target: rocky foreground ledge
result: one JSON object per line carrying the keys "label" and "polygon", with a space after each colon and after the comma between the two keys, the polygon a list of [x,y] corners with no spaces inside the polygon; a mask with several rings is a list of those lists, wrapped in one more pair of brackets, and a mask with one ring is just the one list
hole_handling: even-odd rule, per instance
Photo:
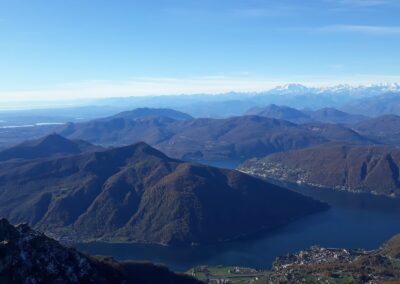
{"label": "rocky foreground ledge", "polygon": [[109,283],[140,284],[166,283],[167,284],[196,284],[200,282],[186,275],[173,273],[165,267],[148,263],[126,262],[118,262],[109,257],[94,257],[86,255],[72,248],[68,248],[63,246],[56,241],[47,237],[43,234],[31,229],[26,225],[13,226],[5,219],[0,219],[0,283],[5,284],[13,284],[24,283],[28,284],[51,283],[88,283],[105,284]]}

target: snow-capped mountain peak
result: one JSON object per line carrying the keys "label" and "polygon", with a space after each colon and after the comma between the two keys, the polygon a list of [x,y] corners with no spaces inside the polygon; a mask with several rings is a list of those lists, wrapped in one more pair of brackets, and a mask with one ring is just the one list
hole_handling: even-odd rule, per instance
{"label": "snow-capped mountain peak", "polygon": [[280,86],[275,87],[275,88],[269,91],[272,93],[273,93],[280,94],[278,93],[287,94],[301,94],[306,93],[313,89],[314,88],[310,88],[301,84],[297,84],[291,83],[293,84],[287,84]]}
{"label": "snow-capped mountain peak", "polygon": [[371,96],[383,94],[389,92],[400,92],[400,83],[384,83],[380,84],[358,85],[343,84],[327,87],[308,87],[301,84],[288,84],[276,87],[267,92],[271,94],[286,95],[293,95],[316,94],[342,94],[360,96]]}

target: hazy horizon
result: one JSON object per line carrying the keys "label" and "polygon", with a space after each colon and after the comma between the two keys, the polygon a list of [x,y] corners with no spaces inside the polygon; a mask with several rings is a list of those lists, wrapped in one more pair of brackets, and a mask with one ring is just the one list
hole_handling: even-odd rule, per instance
{"label": "hazy horizon", "polygon": [[[164,92],[145,94],[132,94],[131,92],[127,92],[123,95],[107,95],[95,97],[86,97],[77,93],[77,97],[71,96],[67,96],[59,98],[58,96],[38,98],[39,97],[26,99],[25,93],[22,93],[25,99],[2,99],[0,96],[0,102],[3,104],[0,107],[0,111],[15,110],[24,110],[46,108],[58,108],[71,107],[88,106],[94,103],[98,103],[104,100],[111,99],[139,98],[166,97],[177,97],[184,96],[188,97],[193,96],[225,96],[231,94],[237,94],[245,96],[251,96],[270,92],[271,96],[274,90],[278,90],[288,88],[304,87],[312,91],[327,91],[342,88],[349,88],[360,89],[378,87],[392,89],[396,92],[400,90],[400,83],[396,82],[379,82],[381,83],[358,84],[343,84],[317,85],[294,83],[289,83],[278,85],[273,85],[267,88],[256,90],[241,90],[227,89],[226,91],[214,92],[198,92],[194,90],[192,92],[182,93],[162,93]],[[349,93],[348,95],[363,97],[362,93],[356,95]],[[31,94],[39,94],[39,92],[35,92]],[[51,92],[55,92],[53,91],[47,91],[44,93]]]}

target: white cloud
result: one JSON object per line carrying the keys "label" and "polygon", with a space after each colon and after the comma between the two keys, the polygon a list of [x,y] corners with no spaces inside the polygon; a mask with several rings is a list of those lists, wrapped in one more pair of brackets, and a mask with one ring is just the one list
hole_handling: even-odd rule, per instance
{"label": "white cloud", "polygon": [[375,35],[400,35],[400,26],[382,26],[360,25],[328,25],[330,26],[319,27],[321,28],[316,28],[317,31],[326,32],[358,33],[364,34]]}
{"label": "white cloud", "polygon": [[361,6],[368,7],[385,5],[396,4],[395,1],[389,0],[325,0],[325,2],[333,3],[342,5]]}
{"label": "white cloud", "polygon": [[286,16],[294,13],[298,13],[301,7],[295,6],[286,6],[274,3],[274,4],[267,7],[259,7],[237,8],[233,7],[233,8],[217,10],[200,9],[196,10],[190,9],[167,9],[166,12],[175,16],[184,17],[188,17],[192,19],[204,20],[205,17],[209,20],[241,19],[258,18],[273,18],[277,17]]}
{"label": "white cloud", "polygon": [[228,11],[233,16],[243,17],[248,18],[270,17],[274,17],[287,16],[293,14],[297,14],[301,11],[305,10],[307,6],[301,5],[289,5],[278,2],[272,3],[263,7],[258,7],[235,9]]}

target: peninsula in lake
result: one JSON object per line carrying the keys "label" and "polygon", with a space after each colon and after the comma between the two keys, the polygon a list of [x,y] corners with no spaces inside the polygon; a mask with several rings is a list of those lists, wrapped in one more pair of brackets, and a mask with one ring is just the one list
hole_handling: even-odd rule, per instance
{"label": "peninsula in lake", "polygon": [[[328,207],[317,201],[237,171],[225,170],[198,164],[189,163],[170,158],[145,143],[138,143],[133,145],[67,156],[28,160],[17,160],[0,163],[0,215],[7,218],[13,223],[25,222],[55,238],[66,241],[90,241],[129,242],[165,244],[191,244],[217,242],[235,239],[280,226],[307,215],[324,210]],[[52,137],[51,139],[65,143],[64,139]]]}

